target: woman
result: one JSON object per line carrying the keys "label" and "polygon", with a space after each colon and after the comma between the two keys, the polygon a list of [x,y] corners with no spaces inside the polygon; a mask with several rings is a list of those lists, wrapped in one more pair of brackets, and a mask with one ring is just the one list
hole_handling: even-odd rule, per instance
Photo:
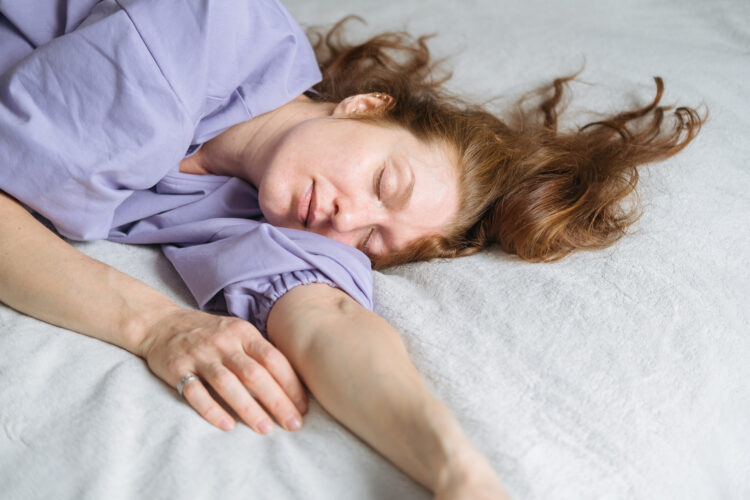
{"label": "woman", "polygon": [[[536,114],[521,115],[507,124],[479,109],[461,105],[431,81],[426,47],[396,35],[381,36],[360,46],[344,47],[332,37],[317,46],[324,79],[319,84],[299,36],[290,49],[287,42],[296,29],[278,5],[200,5],[206,36],[195,43],[190,31],[158,32],[165,18],[179,28],[194,18],[168,2],[101,2],[62,30],[67,35],[31,43],[33,29],[11,26],[24,34],[30,53],[24,61],[6,64],[3,82],[3,151],[28,143],[25,117],[50,116],[57,104],[66,126],[47,129],[66,135],[60,146],[37,141],[32,153],[8,155],[0,187],[50,219],[63,234],[82,239],[105,237],[129,242],[174,243],[164,248],[201,303],[253,319],[275,347],[246,321],[181,309],[141,283],[81,255],[43,228],[10,198],[2,197],[0,300],[35,317],[117,344],[146,359],[154,372],[182,392],[188,402],[211,423],[228,430],[234,422],[207,390],[210,385],[252,429],[265,433],[271,424],[268,414],[247,392],[248,388],[275,419],[291,431],[300,426],[306,395],[291,366],[332,414],[422,484],[446,498],[495,497],[503,492],[486,461],[468,442],[447,410],[427,393],[394,330],[367,309],[367,278],[356,268],[363,262],[354,245],[367,252],[376,265],[472,253],[494,242],[528,260],[551,260],[578,248],[602,247],[618,237],[632,217],[619,211],[617,203],[633,189],[638,164],[674,154],[693,138],[701,121],[693,110],[678,109],[679,129],[662,133],[661,84],[651,106],[585,127],[579,134],[557,134],[556,111],[564,80],[555,81],[554,94],[541,105],[543,123],[535,124]],[[221,270],[206,261],[224,259],[249,226],[233,216],[247,213],[251,190],[238,183],[204,173],[240,176],[257,187],[258,204],[266,221],[287,229],[254,228],[273,249],[316,263],[303,269],[282,267],[280,274],[296,281],[259,290],[257,274],[219,287]],[[262,26],[240,26],[233,32],[262,37],[274,64],[256,65],[238,75],[225,74],[243,59],[216,62],[210,57],[174,61],[181,43],[192,43],[196,53],[226,37],[224,19],[271,20]],[[18,166],[40,150],[66,167],[34,177]],[[217,197],[201,208],[214,208],[239,197],[239,204],[217,215],[225,220],[218,229],[202,225],[209,214],[195,205]],[[122,129],[108,128],[113,118],[128,125],[130,144],[118,142],[115,156],[109,140]],[[97,54],[139,56],[91,72]],[[77,171],[81,152],[99,152],[92,170]],[[196,198],[167,203],[152,213],[142,208],[171,195]],[[286,84],[287,95],[271,95],[262,81]],[[49,98],[49,82],[65,90],[64,99]],[[626,128],[632,119],[654,116],[650,125]],[[112,105],[107,85],[126,89]],[[59,56],[83,51],[82,65]],[[388,57],[393,48],[407,54],[405,62]],[[239,119],[242,104],[255,111],[249,119]],[[190,144],[204,144],[190,156],[181,159]],[[86,108],[80,96],[105,103]],[[145,158],[163,170],[142,169]],[[315,83],[313,98],[302,93]],[[42,90],[31,93],[29,81]]]}

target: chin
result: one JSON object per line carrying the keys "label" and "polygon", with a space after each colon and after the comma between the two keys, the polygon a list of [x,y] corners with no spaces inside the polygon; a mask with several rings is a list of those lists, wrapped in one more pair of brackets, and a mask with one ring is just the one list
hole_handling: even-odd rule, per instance
{"label": "chin", "polygon": [[295,229],[304,229],[296,219],[290,221],[286,214],[279,214],[278,212],[271,209],[266,209],[261,202],[260,207],[266,222],[274,226]]}
{"label": "chin", "polygon": [[271,212],[266,211],[261,208],[266,222],[274,226],[281,227],[288,227],[288,225],[284,223],[284,219],[279,217],[275,214]]}

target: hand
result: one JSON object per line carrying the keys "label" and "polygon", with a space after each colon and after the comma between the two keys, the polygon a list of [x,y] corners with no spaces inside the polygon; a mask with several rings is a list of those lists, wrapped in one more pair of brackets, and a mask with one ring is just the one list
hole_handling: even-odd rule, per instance
{"label": "hand", "polygon": [[[183,394],[188,403],[206,420],[225,431],[234,428],[234,420],[211,395],[204,384],[209,384],[214,390],[240,417],[249,427],[264,435],[272,430],[273,424],[263,406],[289,431],[301,428],[303,414],[307,411],[307,394],[286,357],[264,338],[252,324],[236,317],[218,316],[199,311],[178,308],[165,315],[147,330],[140,351],[153,372],[175,388],[187,373],[195,373],[201,380],[192,380],[184,385]],[[252,391],[258,402],[248,391]]]}
{"label": "hand", "polygon": [[449,469],[442,475],[435,491],[435,500],[509,500],[508,496],[491,466],[484,456],[473,447],[462,453],[459,453]]}

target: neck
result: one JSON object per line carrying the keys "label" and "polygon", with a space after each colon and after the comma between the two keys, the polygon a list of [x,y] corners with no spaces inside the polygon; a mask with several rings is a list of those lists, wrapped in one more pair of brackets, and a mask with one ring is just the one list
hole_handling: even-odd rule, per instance
{"label": "neck", "polygon": [[244,122],[236,124],[209,141],[194,155],[196,164],[208,173],[238,177],[244,179],[257,187],[278,144],[287,133],[298,124],[309,119],[327,116],[331,114],[336,104],[330,103],[319,103],[301,95],[280,107]]}

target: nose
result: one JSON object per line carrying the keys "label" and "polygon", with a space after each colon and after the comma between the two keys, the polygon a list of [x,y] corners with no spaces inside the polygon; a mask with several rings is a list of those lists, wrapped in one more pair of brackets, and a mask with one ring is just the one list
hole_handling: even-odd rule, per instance
{"label": "nose", "polygon": [[334,230],[341,233],[346,233],[360,229],[367,224],[365,215],[367,210],[363,208],[361,203],[342,197],[334,199],[332,210],[331,219],[331,224]]}
{"label": "nose", "polygon": [[379,222],[377,206],[373,205],[371,207],[368,203],[341,197],[334,200],[331,217],[331,228],[336,234],[333,238],[350,245],[355,246],[359,244],[364,235],[371,227]]}

